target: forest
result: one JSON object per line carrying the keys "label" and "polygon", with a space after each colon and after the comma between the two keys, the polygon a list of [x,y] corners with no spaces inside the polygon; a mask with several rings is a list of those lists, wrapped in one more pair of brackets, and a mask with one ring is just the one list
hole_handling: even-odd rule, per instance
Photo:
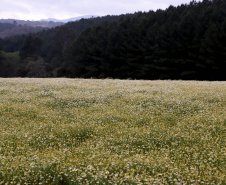
{"label": "forest", "polygon": [[39,32],[45,29],[52,28],[56,28],[54,27],[60,26],[64,24],[63,22],[43,21],[29,21],[10,19],[0,19],[0,38],[4,38],[13,36],[15,35],[19,35],[33,33]]}
{"label": "forest", "polygon": [[170,5],[166,10],[161,10],[145,12],[138,12],[116,16],[110,15],[102,17],[97,17],[68,23],[64,25],[34,33],[13,36],[0,39],[0,77],[59,77],[82,78],[106,78],[129,79],[169,79],[222,81],[226,79],[225,71],[226,61],[226,0],[204,0],[200,3],[193,0],[188,4],[183,4],[176,7]]}

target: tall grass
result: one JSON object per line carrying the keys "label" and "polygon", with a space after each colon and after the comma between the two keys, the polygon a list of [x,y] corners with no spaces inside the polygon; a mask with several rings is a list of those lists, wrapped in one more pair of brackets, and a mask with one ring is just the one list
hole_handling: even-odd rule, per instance
{"label": "tall grass", "polygon": [[0,184],[125,184],[226,184],[226,145],[226,82],[173,81],[140,81],[125,80],[65,79],[0,79]]}

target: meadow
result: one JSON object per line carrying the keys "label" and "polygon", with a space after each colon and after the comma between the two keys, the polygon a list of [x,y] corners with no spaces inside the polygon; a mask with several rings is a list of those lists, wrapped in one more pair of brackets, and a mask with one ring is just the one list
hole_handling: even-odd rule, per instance
{"label": "meadow", "polygon": [[102,80],[92,79],[72,79],[60,78],[56,79],[14,78],[8,79],[0,78],[0,185],[11,184],[69,185],[74,184],[186,184],[226,184],[226,82],[188,81],[164,81],[120,80],[106,79]]}

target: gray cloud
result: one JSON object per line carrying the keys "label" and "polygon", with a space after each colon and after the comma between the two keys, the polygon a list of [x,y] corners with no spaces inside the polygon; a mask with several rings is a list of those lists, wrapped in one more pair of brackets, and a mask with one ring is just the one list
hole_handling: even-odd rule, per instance
{"label": "gray cloud", "polygon": [[0,18],[8,18],[36,20],[44,18],[55,18],[62,19],[84,15],[116,15],[128,13],[133,13],[136,11],[146,11],[160,9],[164,9],[171,5],[177,6],[178,5],[188,3],[191,1],[189,0],[139,0],[141,1],[133,0],[73,0],[15,0],[1,0],[0,13]]}

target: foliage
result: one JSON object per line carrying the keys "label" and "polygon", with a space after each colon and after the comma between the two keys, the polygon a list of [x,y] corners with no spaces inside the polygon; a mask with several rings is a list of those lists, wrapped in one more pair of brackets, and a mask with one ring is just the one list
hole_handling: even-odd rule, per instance
{"label": "foliage", "polygon": [[[5,30],[0,32],[0,38],[4,38],[9,37],[16,35],[19,35],[26,34],[39,32],[47,28],[41,27],[35,27],[24,25],[23,26],[21,25],[17,26],[15,26],[9,29],[5,29]],[[2,27],[1,23],[0,22],[0,27]]]}
{"label": "foliage", "polygon": [[9,23],[0,23],[0,32],[2,32],[6,30],[11,29],[15,26],[14,25]]}
{"label": "foliage", "polygon": [[0,76],[3,77],[14,77],[16,74],[16,70],[18,65],[19,57],[19,53],[17,50],[16,52],[10,53],[1,52],[0,55]]}
{"label": "foliage", "polygon": [[[8,38],[3,39],[1,42],[3,46],[4,51],[8,53],[10,52],[19,51],[23,55],[25,47],[27,50],[25,53],[28,51],[31,45],[31,51],[33,47],[38,48],[39,54],[35,56],[43,58],[47,69],[47,76],[60,76],[65,75],[64,69],[62,69],[64,57],[64,53],[78,35],[87,28],[95,25],[100,24],[106,21],[116,21],[125,16],[123,15],[120,16],[107,16],[100,18],[100,17],[88,19],[82,19],[79,21],[69,23],[63,26],[52,29],[44,30],[38,33],[34,34],[15,36]],[[26,68],[27,62],[22,62],[15,76],[27,76],[27,71],[22,70]],[[39,39],[42,44],[33,41]]]}
{"label": "foliage", "polygon": [[59,22],[55,22],[49,21],[51,22],[43,21],[29,21],[10,19],[0,19],[0,38],[12,37],[10,36],[25,34],[38,32],[45,29],[52,28],[63,25],[64,23]]}
{"label": "foliage", "polygon": [[138,12],[131,16],[126,17],[117,23],[107,23],[95,26],[83,32],[79,38],[73,43],[66,56],[65,67],[70,77],[100,77],[107,76],[115,78],[157,79],[189,79],[212,80],[226,80],[223,69],[226,64],[226,41],[226,31],[225,27],[226,15],[226,1],[216,0],[214,1],[206,1],[198,3],[194,1],[187,5],[183,5],[176,7],[171,6],[165,10],[150,11],[146,13]]}
{"label": "foliage", "polygon": [[[125,79],[173,79],[196,80],[225,80],[224,69],[226,65],[226,2],[222,0],[205,0],[201,2],[192,1],[188,4],[183,4],[176,7],[170,6],[165,10],[160,10],[115,16],[98,17],[89,19],[81,19],[80,21],[67,23],[64,26],[42,31],[34,34],[12,37],[1,40],[5,53],[19,51],[22,53],[25,45],[38,48],[35,61],[39,58],[43,58],[46,68],[46,76],[56,77],[61,76],[71,77],[96,78],[105,78],[107,77]],[[42,44],[35,44],[29,37],[38,38]],[[15,73],[15,76],[28,76],[26,71]],[[28,62],[21,62],[20,69],[24,69]],[[29,39],[30,45],[27,42]]]}
{"label": "foliage", "polygon": [[28,71],[27,75],[25,76],[32,77],[46,77],[46,66],[43,59],[40,58],[35,61],[29,61],[26,67]]}
{"label": "foliage", "polygon": [[0,184],[117,184],[225,184],[225,161],[226,101],[225,97],[226,89],[226,82],[174,81],[148,81],[77,79],[13,79],[0,79],[0,104],[1,108],[0,117]]}

